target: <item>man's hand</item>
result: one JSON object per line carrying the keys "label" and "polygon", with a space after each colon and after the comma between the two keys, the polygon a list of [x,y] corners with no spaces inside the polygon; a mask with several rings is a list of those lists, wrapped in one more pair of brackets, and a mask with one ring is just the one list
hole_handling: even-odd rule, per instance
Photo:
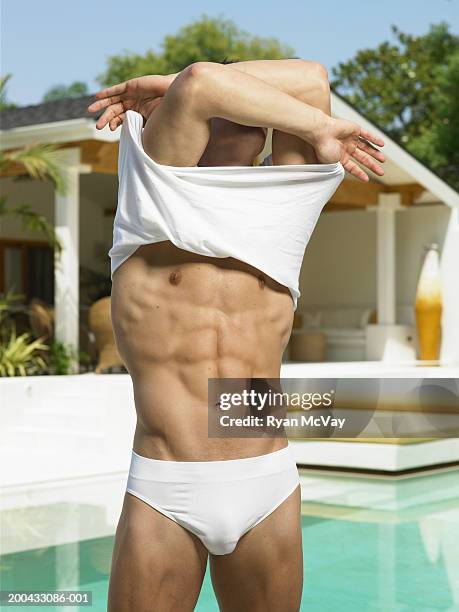
{"label": "man's hand", "polygon": [[385,162],[385,156],[377,147],[385,146],[383,140],[370,132],[363,129],[357,124],[346,120],[329,118],[322,129],[318,130],[312,144],[320,163],[334,163],[340,161],[345,169],[359,179],[365,182],[369,181],[368,175],[357,165],[356,160],[379,176],[385,175],[380,163]]}
{"label": "man's hand", "polygon": [[140,113],[146,122],[152,111],[158,106],[170,85],[177,75],[172,73],[171,75],[153,75],[134,78],[95,93],[96,101],[87,107],[88,112],[95,112],[101,109],[106,109],[96,123],[96,128],[101,129],[108,124],[112,132],[123,123],[126,110],[134,110]]}

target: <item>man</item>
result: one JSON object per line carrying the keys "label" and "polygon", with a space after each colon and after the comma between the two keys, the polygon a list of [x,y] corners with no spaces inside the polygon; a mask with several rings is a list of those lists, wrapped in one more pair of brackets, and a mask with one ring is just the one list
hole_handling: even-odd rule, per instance
{"label": "man", "polygon": [[[209,189],[177,178],[181,167],[194,167],[251,166],[263,147],[268,126],[273,128],[272,159],[274,166],[324,164],[315,170],[344,168],[362,181],[369,178],[357,162],[382,176],[382,141],[353,123],[330,118],[330,92],[326,71],[320,64],[301,60],[243,61],[226,65],[203,62],[190,65],[177,75],[139,77],[99,92],[89,110],[106,109],[95,125],[100,129],[108,124],[113,131],[121,124],[127,129],[120,167],[120,196],[136,218],[140,243],[123,252],[115,243],[112,252],[112,316],[117,346],[133,380],[137,419],[129,481],[115,540],[109,594],[109,612],[194,610],[209,557],[212,580],[220,608],[225,611],[298,611],[302,587],[302,562],[299,485],[285,437],[227,439],[207,437],[207,378],[279,378],[282,355],[289,338],[296,304],[293,290],[250,261],[188,246],[186,232],[205,232],[203,224],[175,231],[182,214],[200,214],[199,189],[209,197]],[[133,233],[126,206],[114,224],[118,239]],[[162,215],[150,224],[152,233],[163,223],[161,232],[153,239],[143,227],[162,206]],[[136,169],[141,185],[126,179],[136,163],[145,165]],[[220,211],[218,196],[213,210]]]}

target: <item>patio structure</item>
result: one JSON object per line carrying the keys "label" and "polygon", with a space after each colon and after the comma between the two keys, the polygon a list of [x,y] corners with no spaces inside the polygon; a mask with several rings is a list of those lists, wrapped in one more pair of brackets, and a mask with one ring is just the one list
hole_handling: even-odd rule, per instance
{"label": "patio structure", "polygon": [[[426,167],[380,131],[340,97],[333,93],[332,106],[334,115],[354,121],[385,138],[385,177],[373,176],[367,185],[348,176],[325,208],[306,253],[300,283],[301,296],[298,311],[303,314],[303,329],[321,331],[327,340],[327,361],[356,361],[386,359],[385,346],[395,340],[404,350],[415,334],[413,308],[416,285],[425,245],[434,242],[440,244],[443,305],[441,364],[459,364],[459,284],[457,280],[457,263],[459,259],[459,194]],[[56,337],[65,343],[78,347],[80,304],[89,300],[81,293],[80,272],[84,269],[109,277],[110,267],[107,253],[111,245],[113,217],[116,209],[119,128],[114,134],[107,127],[100,131],[95,128],[96,116],[85,111],[93,97],[83,97],[6,110],[1,113],[1,148],[10,150],[36,142],[61,144],[61,163],[68,183],[65,195],[56,194],[50,185],[37,182],[22,174],[19,167],[0,179],[2,189],[11,204],[26,201],[53,222],[64,248],[62,257],[54,262],[46,243],[37,236],[26,235],[14,220],[0,220],[0,293],[16,282],[29,300],[36,295],[54,303]]]}

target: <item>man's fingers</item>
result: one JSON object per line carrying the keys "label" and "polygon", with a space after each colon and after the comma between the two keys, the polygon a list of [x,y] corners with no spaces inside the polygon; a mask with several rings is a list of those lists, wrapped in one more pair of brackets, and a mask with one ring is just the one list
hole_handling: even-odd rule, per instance
{"label": "man's fingers", "polygon": [[384,175],[384,171],[380,165],[368,154],[357,148],[352,154],[352,157],[371,170],[376,174],[380,176]]}
{"label": "man's fingers", "polygon": [[96,129],[101,129],[108,123],[113,119],[125,111],[124,105],[121,103],[110,105],[98,120],[96,124]]}
{"label": "man's fingers", "polygon": [[370,143],[364,140],[359,139],[357,147],[373,157],[382,163],[385,161],[385,157],[383,153],[378,149]]}
{"label": "man's fingers", "polygon": [[125,113],[122,113],[110,121],[109,125],[111,130],[112,131],[116,130],[118,126],[122,124],[125,118]]}
{"label": "man's fingers", "polygon": [[110,96],[110,97],[95,101],[88,106],[87,109],[90,112],[95,112],[101,109],[116,103],[120,102],[121,98],[118,94],[118,96]]}
{"label": "man's fingers", "polygon": [[103,90],[96,92],[95,97],[98,99],[105,98],[117,95],[120,95],[126,92],[127,82],[123,82],[107,88]]}
{"label": "man's fingers", "polygon": [[364,182],[368,182],[369,178],[367,174],[354,162],[349,158],[343,165],[344,169],[348,172]]}
{"label": "man's fingers", "polygon": [[384,146],[384,141],[378,136],[367,130],[365,130],[361,128],[360,132],[360,136],[364,138],[375,145],[380,146]]}
{"label": "man's fingers", "polygon": [[127,82],[124,82],[99,91],[95,93],[96,101],[90,104],[86,109],[90,112],[96,112],[102,109],[121,102],[122,96],[126,91],[127,87]]}

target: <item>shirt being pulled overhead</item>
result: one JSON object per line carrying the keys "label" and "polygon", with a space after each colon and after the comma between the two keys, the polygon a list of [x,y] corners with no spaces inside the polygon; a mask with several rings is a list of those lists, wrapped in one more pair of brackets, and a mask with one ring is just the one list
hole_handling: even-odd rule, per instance
{"label": "shirt being pulled overhead", "polygon": [[305,250],[320,213],[343,179],[344,169],[340,162],[330,164],[192,167],[178,167],[159,164],[146,153],[142,145],[143,117],[135,111],[127,110],[122,127],[119,146],[118,172],[119,178],[118,204],[113,227],[113,244],[108,254],[111,259],[111,275],[141,245],[168,240],[179,248],[205,256],[225,258],[231,257],[250,264],[289,289],[296,309],[299,292],[299,276]]}

